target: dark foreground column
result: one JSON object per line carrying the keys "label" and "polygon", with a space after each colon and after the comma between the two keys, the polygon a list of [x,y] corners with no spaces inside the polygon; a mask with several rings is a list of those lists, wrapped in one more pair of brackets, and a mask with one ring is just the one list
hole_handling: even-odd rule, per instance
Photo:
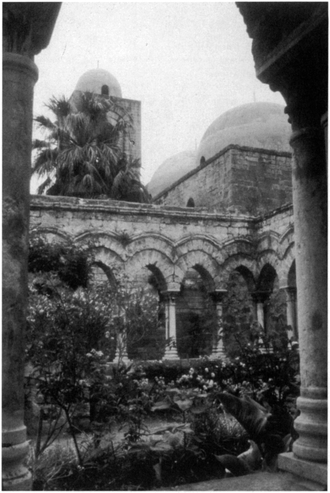
{"label": "dark foreground column", "polygon": [[24,464],[29,447],[26,437],[26,429],[23,422],[24,410],[24,396],[23,385],[25,346],[25,330],[27,291],[27,268],[29,217],[29,189],[31,162],[32,113],[34,85],[38,77],[37,68],[33,61],[33,56],[47,46],[60,8],[60,3],[31,3],[3,3],[3,176],[2,205],[3,211],[3,293],[2,316],[3,338],[2,369],[2,489],[19,491],[31,489],[31,476]]}
{"label": "dark foreground column", "polygon": [[32,115],[33,91],[38,74],[36,66],[30,59],[14,53],[5,53],[3,57],[3,214],[3,348],[2,360],[3,394],[2,422],[3,434],[2,440],[3,468],[3,488],[8,489],[29,489],[30,473],[21,463],[28,451],[28,443],[26,439],[26,429],[23,423],[24,407],[23,382],[24,360],[24,335],[26,312],[27,286],[27,267],[29,215],[29,188],[31,153]]}

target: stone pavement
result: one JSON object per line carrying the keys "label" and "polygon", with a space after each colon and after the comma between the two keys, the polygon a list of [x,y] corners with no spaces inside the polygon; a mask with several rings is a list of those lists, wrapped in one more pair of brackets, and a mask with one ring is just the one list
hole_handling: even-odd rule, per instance
{"label": "stone pavement", "polygon": [[168,489],[168,491],[261,491],[259,492],[268,491],[321,491],[316,485],[302,479],[297,480],[292,474],[277,472],[279,473],[261,472],[254,473],[244,476],[220,479],[178,486]]}

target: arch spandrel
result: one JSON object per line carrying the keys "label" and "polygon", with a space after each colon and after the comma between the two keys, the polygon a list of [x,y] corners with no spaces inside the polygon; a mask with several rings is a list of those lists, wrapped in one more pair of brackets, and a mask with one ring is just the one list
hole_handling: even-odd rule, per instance
{"label": "arch spandrel", "polygon": [[201,275],[203,279],[206,284],[209,291],[213,291],[219,288],[219,265],[217,261],[211,256],[207,253],[203,251],[191,251],[186,254],[180,257],[176,265],[179,267],[182,277],[179,282],[182,283],[185,275],[189,270],[194,269]]}
{"label": "arch spandrel", "polygon": [[249,256],[245,256],[241,254],[237,254],[230,257],[225,261],[221,267],[220,273],[222,284],[225,290],[228,283],[231,275],[233,271],[237,271],[245,278],[249,284],[255,284],[255,280],[258,272],[257,261]]}
{"label": "arch spandrel", "polygon": [[103,266],[110,269],[113,273],[117,280],[120,276],[120,273],[125,271],[125,263],[121,257],[114,251],[110,249],[103,247],[86,246],[86,250],[92,253],[93,257],[93,262],[98,263]]}
{"label": "arch spandrel", "polygon": [[128,275],[132,278],[139,273],[141,269],[148,268],[157,278],[161,284],[161,289],[166,291],[168,282],[176,279],[176,275],[174,263],[163,253],[157,250],[151,249],[145,249],[137,252],[127,260],[125,268]]}
{"label": "arch spandrel", "polygon": [[97,231],[88,230],[75,236],[73,241],[78,245],[88,248],[92,245],[93,249],[102,248],[114,252],[123,262],[126,258],[127,254],[125,249],[125,245],[122,244],[116,233],[111,231],[106,233]]}
{"label": "arch spandrel", "polygon": [[174,242],[165,236],[157,233],[145,233],[132,237],[126,249],[128,257],[132,257],[141,251],[153,249],[163,253],[167,257],[174,260],[176,256],[176,254]]}
{"label": "arch spandrel", "polygon": [[191,252],[196,251],[200,251],[206,253],[220,263],[222,259],[222,252],[220,244],[214,238],[210,236],[197,235],[193,238],[189,237],[183,238],[177,242],[176,247],[177,253],[179,258]]}
{"label": "arch spandrel", "polygon": [[258,237],[257,252],[260,253],[272,250],[276,252],[279,252],[280,248],[280,235],[276,232],[272,231],[268,231],[263,233]]}
{"label": "arch spandrel", "polygon": [[295,245],[291,244],[285,253],[285,256],[281,262],[279,271],[280,287],[284,287],[289,286],[289,273],[292,266],[293,262],[295,262]]}
{"label": "arch spandrel", "polygon": [[229,259],[235,256],[239,256],[243,258],[250,256],[255,256],[255,244],[251,240],[247,238],[242,238],[237,237],[225,240],[222,244],[221,249],[223,258],[223,262],[225,262]]}
{"label": "arch spandrel", "polygon": [[68,243],[73,240],[72,239],[71,235],[62,230],[58,228],[50,227],[35,227],[37,228],[33,228],[30,232],[30,237],[35,236],[42,236],[47,239],[47,241],[51,242],[62,243]]}

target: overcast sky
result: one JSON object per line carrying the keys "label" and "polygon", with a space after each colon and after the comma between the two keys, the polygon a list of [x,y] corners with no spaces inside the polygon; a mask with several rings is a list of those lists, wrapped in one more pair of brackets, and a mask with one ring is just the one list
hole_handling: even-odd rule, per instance
{"label": "overcast sky", "polygon": [[39,79],[35,87],[34,115],[46,114],[44,104],[52,96],[71,95],[80,76],[88,70],[99,67],[107,70],[115,76],[120,84],[124,98],[140,100],[142,104],[142,181],[146,184],[164,160],[181,151],[195,149],[209,125],[225,111],[241,104],[257,101],[266,101],[284,104],[283,98],[256,79],[251,51],[251,43],[241,16],[234,2],[178,3],[141,2],[97,3],[63,2],[49,46],[35,58],[39,71]]}

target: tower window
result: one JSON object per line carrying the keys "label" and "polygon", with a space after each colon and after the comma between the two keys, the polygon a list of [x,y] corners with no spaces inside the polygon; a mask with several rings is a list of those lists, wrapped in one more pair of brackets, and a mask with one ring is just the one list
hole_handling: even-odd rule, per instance
{"label": "tower window", "polygon": [[195,204],[193,199],[191,198],[190,197],[187,203],[187,207],[195,207]]}
{"label": "tower window", "polygon": [[107,96],[109,96],[109,86],[107,85],[103,85],[101,89],[101,94]]}

